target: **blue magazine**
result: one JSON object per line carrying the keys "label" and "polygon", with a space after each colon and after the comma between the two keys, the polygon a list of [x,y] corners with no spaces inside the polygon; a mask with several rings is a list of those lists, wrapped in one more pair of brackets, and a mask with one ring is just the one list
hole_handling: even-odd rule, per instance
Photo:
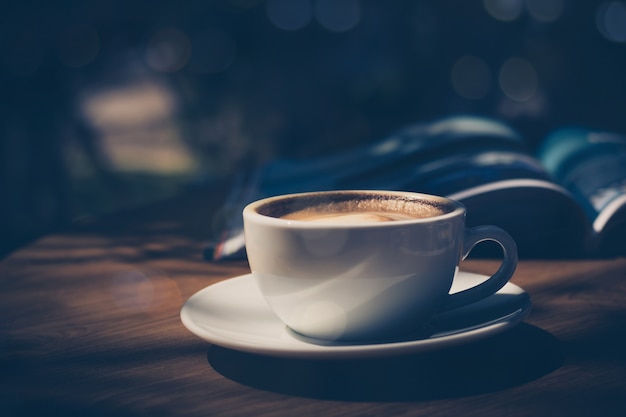
{"label": "blue magazine", "polygon": [[[468,116],[456,116],[406,127],[377,142],[339,154],[308,160],[278,160],[247,173],[242,173],[233,183],[230,195],[222,207],[222,232],[211,241],[204,255],[210,260],[245,259],[245,244],[241,211],[246,204],[257,199],[275,195],[309,191],[348,189],[369,189],[402,190],[442,195],[461,201],[467,208],[467,225],[494,224],[508,231],[516,239],[521,257],[577,257],[626,255],[626,243],[622,237],[626,231],[626,137],[615,134],[570,128],[559,129],[546,138],[536,155],[531,154],[523,138],[506,124],[491,119]],[[498,256],[499,248],[487,244],[476,247],[477,256]]]}

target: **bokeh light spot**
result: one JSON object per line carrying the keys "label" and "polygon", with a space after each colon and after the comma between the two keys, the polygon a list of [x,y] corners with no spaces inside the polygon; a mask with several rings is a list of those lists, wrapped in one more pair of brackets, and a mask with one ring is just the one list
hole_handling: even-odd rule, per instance
{"label": "bokeh light spot", "polygon": [[626,41],[626,3],[620,1],[604,2],[598,7],[596,15],[596,25],[601,34],[609,41],[622,43]]}
{"label": "bokeh light spot", "polygon": [[501,21],[513,21],[519,17],[523,8],[523,0],[483,0],[483,4],[486,11],[494,18]]}
{"label": "bokeh light spot", "polygon": [[542,22],[552,22],[558,20],[562,13],[564,5],[562,0],[526,0],[526,7],[530,15],[536,20]]}
{"label": "bokeh light spot", "polygon": [[458,59],[453,66],[451,75],[452,83],[454,90],[461,96],[468,99],[478,99],[482,98],[487,94],[491,87],[492,79],[491,72],[488,66],[482,59],[470,55],[466,55]]}
{"label": "bokeh light spot", "polygon": [[111,284],[111,294],[114,302],[120,309],[132,311],[144,311],[148,309],[153,301],[154,289],[150,278],[140,271],[135,269],[131,269],[119,273],[113,276]]}
{"label": "bokeh light spot", "polygon": [[169,73],[178,71],[186,65],[191,53],[191,44],[187,35],[178,29],[174,28],[166,28],[158,31],[154,34],[147,46],[145,56],[147,65],[154,70],[160,72]]}
{"label": "bokeh light spot", "polygon": [[526,101],[533,97],[537,91],[538,87],[538,77],[535,68],[527,61],[518,57],[513,57],[506,61],[499,70],[499,84],[502,91],[509,99],[516,101]]}
{"label": "bokeh light spot", "polygon": [[110,290],[113,302],[119,309],[133,313],[156,313],[160,312],[164,313],[173,308],[179,308],[181,300],[180,290],[174,281],[161,271],[147,270],[141,270],[133,268],[121,271],[112,277]]}
{"label": "bokeh light spot", "polygon": [[310,0],[269,0],[266,5],[266,13],[271,22],[278,28],[283,30],[292,31],[304,28],[311,20],[313,16],[313,8]]}
{"label": "bokeh light spot", "polygon": [[331,31],[338,32],[348,31],[357,25],[361,16],[361,11],[360,6],[357,0],[318,0],[316,3],[315,12],[317,20],[323,27]]}

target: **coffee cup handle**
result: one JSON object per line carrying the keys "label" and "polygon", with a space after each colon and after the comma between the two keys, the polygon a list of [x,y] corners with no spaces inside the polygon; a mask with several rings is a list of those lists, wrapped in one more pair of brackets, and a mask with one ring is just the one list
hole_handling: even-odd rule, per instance
{"label": "coffee cup handle", "polygon": [[517,247],[515,242],[509,234],[503,230],[495,226],[487,225],[466,229],[463,248],[463,255],[462,259],[465,259],[476,245],[484,241],[493,241],[499,244],[503,251],[503,261],[499,268],[492,276],[482,283],[468,289],[449,295],[443,309],[448,310],[474,303],[495,293],[503,287],[511,278],[516,268],[518,260]]}

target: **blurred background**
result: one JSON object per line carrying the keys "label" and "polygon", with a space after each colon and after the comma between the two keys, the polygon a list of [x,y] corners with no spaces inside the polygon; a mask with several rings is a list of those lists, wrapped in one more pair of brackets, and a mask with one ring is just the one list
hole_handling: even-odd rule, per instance
{"label": "blurred background", "polygon": [[389,2],[370,0],[276,0],[30,1],[4,1],[0,9],[0,257],[32,239],[75,220],[168,197],[191,187],[207,186],[276,157],[303,157],[323,155],[377,140],[405,125],[460,113],[489,116],[507,122],[526,137],[530,152],[552,129],[571,124],[626,133],[626,1],[520,0],[396,0]]}

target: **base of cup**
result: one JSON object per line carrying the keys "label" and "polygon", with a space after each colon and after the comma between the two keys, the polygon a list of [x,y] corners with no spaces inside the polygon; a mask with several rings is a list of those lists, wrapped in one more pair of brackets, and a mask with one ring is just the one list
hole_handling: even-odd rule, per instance
{"label": "base of cup", "polygon": [[325,339],[304,335],[286,325],[285,327],[288,333],[295,338],[306,343],[322,346],[343,346],[366,345],[384,344],[405,342],[427,338],[436,333],[435,327],[429,324],[425,324],[420,329],[398,334],[375,335],[363,337],[341,337],[330,339]]}

